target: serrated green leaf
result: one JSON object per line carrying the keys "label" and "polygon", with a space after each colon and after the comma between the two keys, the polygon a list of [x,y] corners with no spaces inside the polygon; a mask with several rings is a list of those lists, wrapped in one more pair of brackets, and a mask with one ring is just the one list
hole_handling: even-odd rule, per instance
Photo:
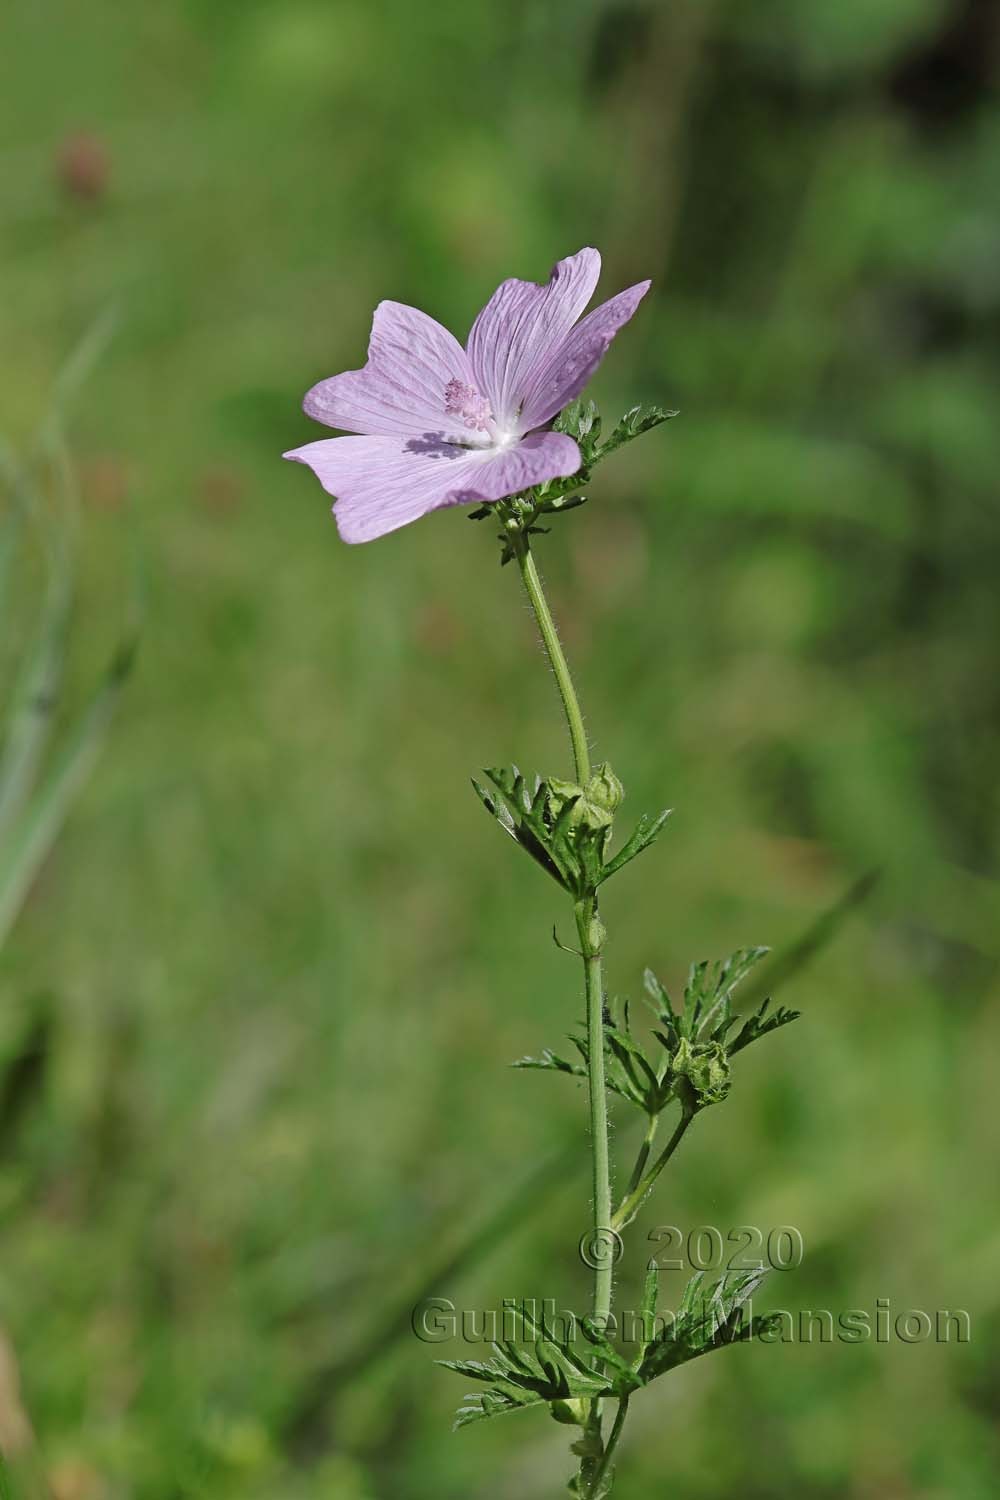
{"label": "serrated green leaf", "polygon": [[594,1349],[601,1361],[608,1366],[613,1373],[609,1382],[615,1394],[629,1393],[638,1388],[641,1383],[636,1377],[636,1372],[611,1343],[603,1330],[597,1327],[590,1318],[583,1318],[580,1324],[581,1331]]}
{"label": "serrated green leaf", "polygon": [[600,451],[598,444],[601,428],[601,417],[596,404],[591,400],[577,399],[561,411],[553,423],[555,430],[562,432],[573,438],[580,448],[584,466],[588,466],[593,457]]}
{"label": "serrated green leaf", "polygon": [[[536,778],[532,788],[517,767],[490,767],[483,773],[496,791],[491,792],[473,777],[473,786],[487,810],[561,886],[577,898],[596,889],[607,875],[604,860],[614,809],[621,795],[621,787],[609,766],[597,767],[586,788],[555,778]],[[649,841],[656,833],[648,822],[640,830],[640,841]]]}
{"label": "serrated green leaf", "polygon": [[640,1311],[643,1328],[652,1328],[657,1308],[659,1281],[659,1270],[655,1255],[649,1262],[643,1288]]}
{"label": "serrated green leaf", "polygon": [[621,1064],[631,1083],[635,1102],[645,1105],[651,1094],[656,1094],[659,1086],[658,1077],[639,1045],[626,1033],[612,1026],[605,1026],[605,1038],[607,1045]]}
{"label": "serrated green leaf", "polygon": [[763,1321],[744,1316],[746,1305],[769,1271],[763,1269],[742,1273],[727,1272],[706,1291],[704,1273],[698,1272],[687,1283],[676,1315],[648,1346],[637,1372],[644,1384],[680,1365],[732,1343],[746,1341],[764,1326]]}
{"label": "serrated green leaf", "polygon": [[672,1005],[667,991],[653,971],[647,967],[643,974],[643,982],[645,993],[645,997],[655,1015],[659,1018],[665,1013],[669,1016],[673,1015]]}
{"label": "serrated green leaf", "polygon": [[533,1346],[519,1345],[507,1340],[491,1344],[492,1356],[488,1361],[438,1360],[441,1366],[486,1385],[484,1392],[467,1395],[456,1416],[455,1427],[521,1408],[609,1394],[609,1384],[603,1373],[588,1366],[571,1348],[569,1342],[558,1341],[540,1325],[522,1305],[518,1312],[527,1335],[535,1340]]}
{"label": "serrated green leaf", "polygon": [[670,410],[652,404],[648,406],[637,406],[631,409],[621,418],[600,448],[599,453],[602,458],[646,432],[679,414],[676,410]]}
{"label": "serrated green leaf", "polygon": [[600,878],[602,883],[616,873],[639,854],[652,845],[658,837],[671,813],[672,809],[666,809],[652,819],[646,814],[642,814],[632,835],[617,853],[603,865]]}
{"label": "serrated green leaf", "polygon": [[562,868],[555,854],[545,821],[543,800],[539,796],[539,788],[530,794],[525,779],[517,766],[488,768],[484,773],[493,784],[496,793],[491,792],[473,777],[472,784],[483,804],[504,830],[519,843],[543,869],[565,889],[572,889],[571,873]]}
{"label": "serrated green leaf", "polygon": [[799,1018],[801,1012],[779,1006],[771,1015],[766,1015],[770,1004],[770,997],[766,997],[754,1014],[747,1019],[733,1041],[727,1045],[730,1056],[740,1051],[751,1043]]}
{"label": "serrated green leaf", "polygon": [[467,1404],[457,1410],[453,1424],[454,1430],[458,1430],[477,1421],[523,1409],[545,1406],[544,1398],[524,1393],[517,1396],[496,1390],[470,1393],[464,1398]]}
{"label": "serrated green leaf", "polygon": [[550,1049],[545,1048],[539,1057],[524,1057],[515,1061],[512,1066],[516,1068],[558,1071],[580,1077],[587,1077],[587,1068],[579,1064],[575,1064],[553,1053]]}
{"label": "serrated green leaf", "polygon": [[747,975],[770,951],[767,947],[758,946],[738,950],[727,959],[710,965],[705,963],[694,966],[685,999],[685,1012],[690,1014],[700,1036],[715,1037],[715,1023],[726,1023],[728,1019],[727,1007],[734,990]]}

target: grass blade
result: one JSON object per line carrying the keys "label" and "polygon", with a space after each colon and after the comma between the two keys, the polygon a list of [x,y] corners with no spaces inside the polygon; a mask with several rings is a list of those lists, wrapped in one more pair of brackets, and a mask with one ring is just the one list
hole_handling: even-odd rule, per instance
{"label": "grass blade", "polygon": [[881,878],[881,869],[873,868],[862,874],[787,947],[777,952],[762,965],[755,979],[747,981],[741,992],[741,1001],[749,1008],[757,1005],[802,970],[828,946],[849,916],[867,902]]}
{"label": "grass blade", "polygon": [[84,709],[49,775],[14,828],[7,846],[0,853],[0,950],[1,950],[34,880],[61,829],[73,803],[100,753],[124,684],[133,663],[136,644],[131,639],[118,649],[89,705]]}

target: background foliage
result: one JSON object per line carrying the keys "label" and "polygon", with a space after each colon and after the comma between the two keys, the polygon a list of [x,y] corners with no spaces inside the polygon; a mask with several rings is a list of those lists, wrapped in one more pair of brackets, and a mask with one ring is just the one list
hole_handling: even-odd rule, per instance
{"label": "background foliage", "polygon": [[[368,548],[340,547],[317,485],[277,455],[318,433],[297,408],[313,379],[361,363],[372,306],[384,295],[418,303],[460,332],[503,275],[544,276],[553,260],[590,242],[604,250],[606,293],[651,274],[655,289],[595,382],[608,419],[640,399],[680,407],[680,418],[619,454],[541,550],[596,741],[627,784],[630,810],[677,808],[663,841],[607,893],[611,983],[636,995],[647,963],[676,988],[689,961],[764,940],[781,950],[866,870],[883,872],[875,892],[781,997],[805,1018],[745,1060],[730,1100],[699,1123],[641,1223],[798,1225],[806,1261],[769,1291],[768,1307],[968,1308],[972,1344],[747,1347],[679,1371],[637,1400],[620,1495],[986,1498],[997,1484],[997,885],[1000,603],[997,538],[1000,124],[996,9],[986,0],[678,0],[669,4],[177,0],[124,8],[110,0],[8,0],[0,60],[4,246],[2,430],[23,452],[69,348],[113,305],[119,335],[78,398],[71,430],[83,508],[66,714],[79,708],[119,638],[135,551],[144,558],[146,615],[139,663],[105,754],[0,961],[0,1422],[28,1493],[64,1500],[533,1498],[559,1493],[566,1433],[529,1415],[450,1434],[457,1389],[398,1311],[423,1287],[476,1309],[527,1291],[583,1303],[584,1101],[574,1081],[504,1071],[511,1060],[560,1041],[578,1016],[575,967],[548,939],[559,893],[497,842],[467,784],[481,766],[510,762],[566,775],[562,730],[525,610],[488,534],[451,511]],[[8,678],[25,646],[39,564],[25,543],[2,643]],[[570,1141],[580,1157],[503,1205],[539,1156]],[[451,1256],[478,1226],[475,1255]]]}

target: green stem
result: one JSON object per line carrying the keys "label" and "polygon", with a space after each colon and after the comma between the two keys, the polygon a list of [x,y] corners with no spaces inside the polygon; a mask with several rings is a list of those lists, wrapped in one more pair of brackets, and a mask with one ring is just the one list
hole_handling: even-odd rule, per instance
{"label": "green stem", "polygon": [[626,1195],[611,1219],[611,1227],[617,1233],[628,1224],[650,1191],[658,1176],[674,1153],[694,1117],[692,1113],[685,1111],[666,1145],[650,1169]]}
{"label": "green stem", "polygon": [[[597,913],[597,895],[592,891],[576,902],[575,915],[584,965],[589,1059],[588,1076],[593,1168],[593,1251],[594,1273],[593,1318],[605,1324],[611,1309],[615,1249],[609,1232],[612,1212],[603,1023],[602,943],[605,934]],[[568,665],[531,551],[528,536],[522,531],[515,531],[510,541],[560,693],[572,745],[577,783],[584,787],[591,778],[590,758],[581,710]]]}
{"label": "green stem", "polygon": [[612,1212],[609,1148],[609,1133],[604,1048],[604,1004],[601,947],[604,931],[597,914],[596,896],[591,895],[578,903],[576,909],[578,933],[584,958],[589,1066],[588,1070],[593,1176],[593,1232],[591,1260],[594,1268],[593,1319],[602,1327],[606,1324],[611,1307],[616,1246],[611,1234]]}
{"label": "green stem", "polygon": [[591,1485],[591,1494],[597,1494],[602,1480],[605,1478],[622,1433],[627,1415],[629,1402],[629,1395],[623,1395],[619,1400],[618,1407],[610,1435]]}
{"label": "green stem", "polygon": [[651,1152],[659,1124],[659,1115],[652,1115],[649,1120],[644,1139],[637,1156],[626,1190],[626,1196],[632,1193],[639,1183]]}
{"label": "green stem", "polygon": [[[598,915],[596,890],[589,890],[575,902],[575,914],[584,968],[588,1045],[588,1083],[593,1175],[593,1228],[590,1259],[594,1272],[592,1315],[597,1326],[606,1327],[611,1310],[617,1242],[612,1230],[612,1208],[604,1034],[604,1000],[602,953],[605,931]],[[510,541],[558,687],[569,730],[577,784],[584,788],[591,779],[590,755],[581,710],[568,665],[531,551],[528,537],[524,529],[514,529]],[[586,1493],[595,1496],[622,1431],[628,1400],[620,1401],[608,1446],[601,1457],[595,1477],[587,1484]],[[601,1400],[592,1401],[589,1424],[599,1442],[601,1429]],[[592,1459],[583,1458],[580,1471],[582,1484]]]}
{"label": "green stem", "polygon": [[527,536],[522,532],[516,532],[511,546],[517,559],[521,574],[557,684],[568,724],[573,750],[576,780],[580,786],[585,786],[591,779],[589,750],[579,702],[576,695],[568,665],[531,551]]}

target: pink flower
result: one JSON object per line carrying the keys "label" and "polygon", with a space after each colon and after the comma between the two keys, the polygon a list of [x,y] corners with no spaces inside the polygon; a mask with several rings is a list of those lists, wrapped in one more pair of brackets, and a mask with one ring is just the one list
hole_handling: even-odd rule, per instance
{"label": "pink flower", "polygon": [[321,423],[359,435],[320,440],[288,452],[283,457],[308,464],[335,500],[334,513],[342,539],[352,543],[373,540],[446,505],[492,503],[550,479],[572,475],[582,464],[576,441],[548,426],[561,409],[580,394],[618,331],[632,316],[650,284],[647,280],[622,292],[580,319],[600,276],[599,252],[586,248],[555,265],[546,286],[514,279],[504,281],[475,320],[465,349],[446,329],[421,311],[395,302],[381,302],[375,311],[366,367],[321,381],[305,395],[304,410]]}

